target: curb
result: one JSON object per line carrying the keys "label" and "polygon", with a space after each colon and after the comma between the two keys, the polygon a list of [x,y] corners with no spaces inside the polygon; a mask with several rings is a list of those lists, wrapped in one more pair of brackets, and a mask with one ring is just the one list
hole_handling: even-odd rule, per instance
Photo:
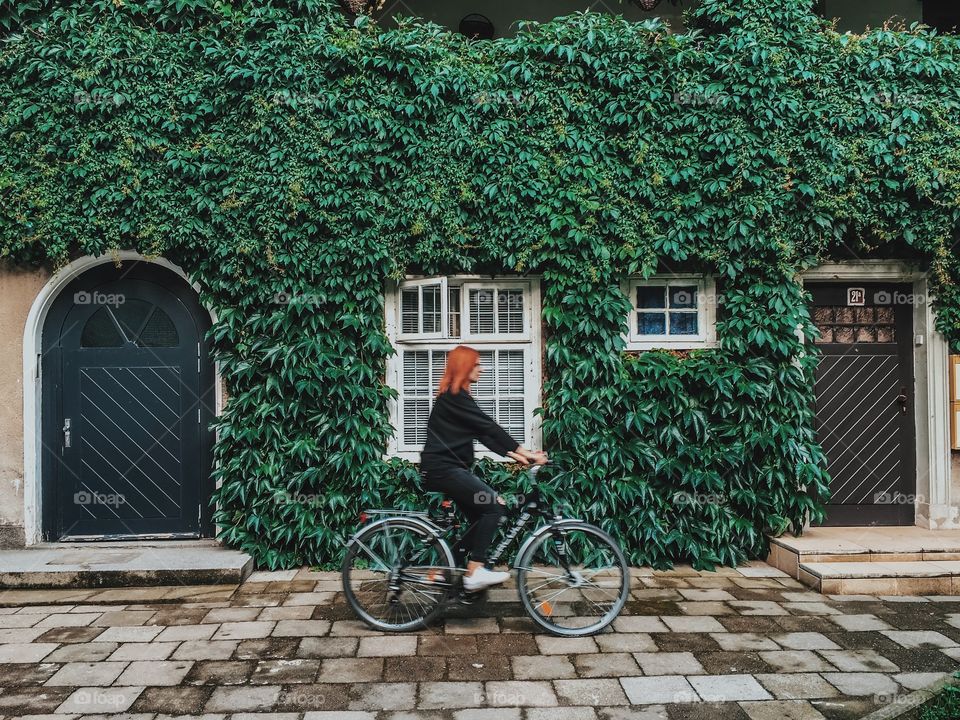
{"label": "curb", "polygon": [[914,691],[891,704],[867,715],[861,720],[894,720],[918,708],[938,695],[946,686],[960,686],[960,677],[948,676],[924,688]]}

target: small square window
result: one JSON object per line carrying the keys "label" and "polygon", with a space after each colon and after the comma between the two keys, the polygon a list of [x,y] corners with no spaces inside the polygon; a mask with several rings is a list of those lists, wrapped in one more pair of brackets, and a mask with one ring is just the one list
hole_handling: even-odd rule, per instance
{"label": "small square window", "polygon": [[697,303],[698,288],[695,286],[671,286],[669,289],[670,309],[696,309]]}
{"label": "small square window", "polygon": [[713,321],[714,310],[705,291],[708,280],[677,279],[632,280],[629,285],[629,295],[634,303],[627,342],[628,349],[649,349],[657,347],[669,347],[682,348],[707,346],[713,342],[707,337],[713,332],[709,326]]}
{"label": "small square window", "polygon": [[670,312],[670,335],[698,335],[697,313],[692,313]]}
{"label": "small square window", "polygon": [[647,286],[637,286],[637,308],[642,309],[665,308],[665,294],[666,286],[660,285],[651,285]]}
{"label": "small square window", "polygon": [[666,334],[666,313],[639,312],[638,315],[638,333],[641,335],[662,335]]}

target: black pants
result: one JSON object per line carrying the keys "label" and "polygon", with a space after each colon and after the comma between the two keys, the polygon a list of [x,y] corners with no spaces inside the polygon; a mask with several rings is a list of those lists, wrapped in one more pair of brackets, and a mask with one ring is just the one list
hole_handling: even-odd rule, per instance
{"label": "black pants", "polygon": [[505,507],[497,501],[497,493],[488,485],[464,468],[423,469],[424,486],[426,490],[433,492],[442,492],[452,500],[469,521],[469,528],[461,537],[454,551],[458,558],[480,562],[487,562],[491,544],[501,517],[505,514]]}

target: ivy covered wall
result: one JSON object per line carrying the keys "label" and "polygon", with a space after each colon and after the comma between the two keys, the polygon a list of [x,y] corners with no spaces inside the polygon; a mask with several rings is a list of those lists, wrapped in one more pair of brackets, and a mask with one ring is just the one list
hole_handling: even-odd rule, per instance
{"label": "ivy covered wall", "polygon": [[[734,563],[765,552],[764,534],[818,515],[829,483],[812,429],[812,356],[794,331],[813,333],[798,273],[828,257],[910,257],[929,271],[936,295],[938,328],[960,349],[957,237],[960,202],[960,56],[957,40],[917,29],[840,36],[812,14],[807,0],[703,0],[685,33],[673,34],[655,20],[636,25],[607,15],[581,14],[523,28],[514,38],[475,44],[430,24],[381,29],[363,19],[353,28],[329,0],[253,3],[200,0],[96,0],[80,3],[17,3],[0,20],[0,255],[18,263],[62,264],[75,256],[129,248],[175,261],[191,275],[218,316],[212,335],[230,400],[217,423],[218,518],[226,540],[272,568],[335,561],[361,507],[417,503],[418,479],[413,465],[383,456],[391,429],[383,367],[392,349],[384,333],[383,285],[407,273],[516,272],[541,277],[545,345],[544,444],[570,473],[558,479],[557,492],[580,513],[620,536],[634,563]],[[677,269],[710,272],[722,279],[718,348],[687,353],[622,353],[629,304],[618,286],[625,276]],[[510,468],[489,464],[482,470],[507,491],[519,480]],[[310,303],[276,304],[277,292],[309,295]],[[677,503],[678,492],[713,499]]]}

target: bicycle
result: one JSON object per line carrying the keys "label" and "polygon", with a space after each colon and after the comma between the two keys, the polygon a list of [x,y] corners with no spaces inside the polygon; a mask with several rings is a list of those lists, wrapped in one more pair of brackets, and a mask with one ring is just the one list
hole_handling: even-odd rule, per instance
{"label": "bicycle", "polygon": [[[490,556],[488,566],[495,565],[533,518],[546,521],[524,539],[515,556],[517,588],[524,611],[538,626],[555,635],[573,637],[593,635],[604,629],[620,614],[629,594],[629,571],[623,552],[610,534],[582,520],[564,518],[544,503],[536,477],[541,466],[532,466],[528,471],[533,489],[518,508],[508,509],[502,528],[514,521]],[[341,572],[345,595],[354,612],[368,625],[380,631],[403,632],[425,628],[444,608],[460,587],[465,568],[457,566],[448,539],[458,527],[451,502],[447,499],[439,516],[425,511],[365,510],[361,515],[361,523],[375,519],[359,529],[347,544]]]}

